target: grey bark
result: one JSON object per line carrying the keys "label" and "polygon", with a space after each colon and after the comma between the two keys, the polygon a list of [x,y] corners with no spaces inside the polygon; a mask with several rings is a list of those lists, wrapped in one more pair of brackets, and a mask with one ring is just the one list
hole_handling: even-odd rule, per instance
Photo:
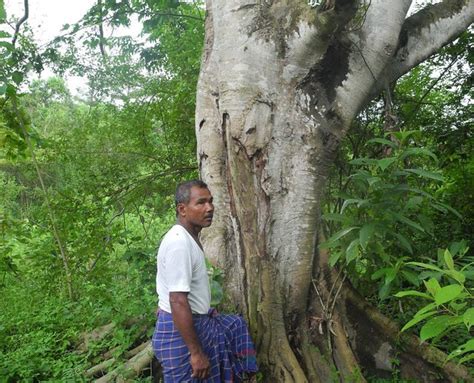
{"label": "grey bark", "polygon": [[[325,8],[312,8],[305,1],[207,0],[206,37],[197,97],[196,128],[200,171],[215,197],[216,211],[214,223],[210,229],[202,232],[206,254],[226,272],[226,287],[235,305],[248,319],[258,347],[259,357],[268,378],[287,382],[324,381],[320,353],[329,353],[323,344],[317,352],[307,344],[306,333],[311,281],[315,277],[323,279],[322,265],[318,263],[317,245],[320,202],[329,167],[339,144],[355,116],[387,80],[394,80],[460,34],[474,19],[473,1],[444,1],[443,10],[428,20],[422,12],[406,19],[411,1],[373,0],[369,3],[353,0],[328,2]],[[339,341],[329,355],[344,380],[357,373],[357,358],[348,343]],[[449,33],[438,29],[449,25]]]}

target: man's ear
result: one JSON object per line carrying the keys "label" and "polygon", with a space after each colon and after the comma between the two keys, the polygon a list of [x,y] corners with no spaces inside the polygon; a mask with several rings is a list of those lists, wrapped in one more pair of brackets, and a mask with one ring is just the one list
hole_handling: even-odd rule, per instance
{"label": "man's ear", "polygon": [[178,203],[177,207],[177,211],[178,215],[184,217],[186,214],[185,207],[186,207],[184,203]]}

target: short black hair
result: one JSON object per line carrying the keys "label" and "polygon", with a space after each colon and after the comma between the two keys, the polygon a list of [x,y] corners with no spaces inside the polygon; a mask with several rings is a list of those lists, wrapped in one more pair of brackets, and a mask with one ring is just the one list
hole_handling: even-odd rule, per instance
{"label": "short black hair", "polygon": [[201,180],[197,179],[193,179],[195,180],[186,181],[179,184],[176,189],[175,196],[175,206],[177,207],[179,203],[189,203],[190,199],[190,191],[192,187],[207,188],[208,188],[207,184]]}

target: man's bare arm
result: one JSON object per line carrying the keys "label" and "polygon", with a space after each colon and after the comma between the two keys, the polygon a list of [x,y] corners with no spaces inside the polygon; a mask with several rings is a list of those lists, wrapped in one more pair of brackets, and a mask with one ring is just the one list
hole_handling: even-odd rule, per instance
{"label": "man's bare arm", "polygon": [[180,333],[191,354],[190,360],[193,373],[192,377],[200,379],[204,379],[209,376],[210,368],[209,360],[203,351],[195,330],[192,318],[192,312],[187,297],[188,293],[184,292],[170,292],[169,297],[172,315],[174,324]]}

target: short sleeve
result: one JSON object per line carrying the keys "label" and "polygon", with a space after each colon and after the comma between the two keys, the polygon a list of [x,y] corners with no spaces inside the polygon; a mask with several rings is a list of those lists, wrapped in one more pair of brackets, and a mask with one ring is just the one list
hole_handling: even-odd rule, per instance
{"label": "short sleeve", "polygon": [[188,292],[190,291],[192,276],[192,263],[191,252],[184,241],[177,241],[170,244],[166,252],[165,260],[166,274],[166,278],[169,292]]}

